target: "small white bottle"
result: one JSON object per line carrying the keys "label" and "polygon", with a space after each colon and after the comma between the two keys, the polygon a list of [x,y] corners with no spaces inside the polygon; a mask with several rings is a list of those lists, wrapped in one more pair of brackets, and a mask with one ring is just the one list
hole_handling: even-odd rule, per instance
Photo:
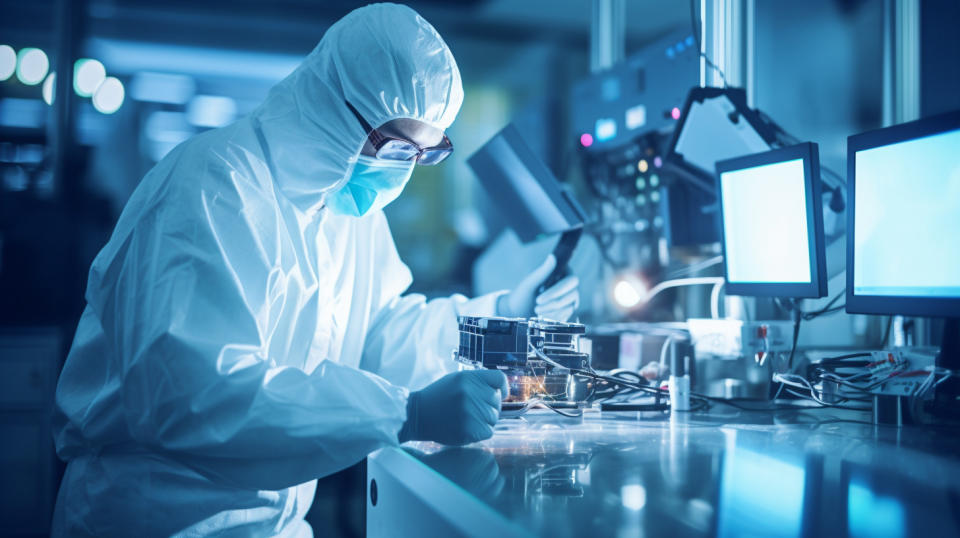
{"label": "small white bottle", "polygon": [[670,406],[672,411],[690,411],[690,377],[688,372],[689,368],[689,357],[685,355],[682,361],[677,359],[675,349],[671,352],[671,372],[668,379]]}

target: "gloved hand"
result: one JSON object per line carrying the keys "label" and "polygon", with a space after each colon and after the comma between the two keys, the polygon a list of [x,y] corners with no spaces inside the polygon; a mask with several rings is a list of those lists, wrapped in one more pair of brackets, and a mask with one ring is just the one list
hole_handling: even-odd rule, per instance
{"label": "gloved hand", "polygon": [[551,274],[556,264],[555,256],[551,253],[542,265],[537,268],[526,277],[508,294],[504,295],[499,298],[497,307],[498,315],[506,317],[529,317],[533,315],[557,321],[567,321],[579,305],[579,281],[575,275],[568,276],[561,280],[538,296],[536,296],[537,289]]}
{"label": "gloved hand", "polygon": [[508,394],[507,376],[497,370],[471,370],[450,373],[423,389],[410,394],[407,405],[407,420],[398,435],[400,443],[410,440],[427,440],[449,445],[464,445],[492,437],[494,427],[499,419],[502,398]]}

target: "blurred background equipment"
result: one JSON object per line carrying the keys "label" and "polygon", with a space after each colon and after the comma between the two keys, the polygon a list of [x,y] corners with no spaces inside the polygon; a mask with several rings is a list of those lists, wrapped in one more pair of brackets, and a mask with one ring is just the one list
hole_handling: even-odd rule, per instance
{"label": "blurred background equipment", "polygon": [[539,294],[553,286],[569,273],[568,264],[580,238],[586,215],[567,187],[559,183],[554,175],[532,151],[513,125],[508,125],[469,158],[468,162],[500,214],[522,241],[529,242],[538,238],[559,234],[553,253],[556,259],[555,269],[539,287]]}

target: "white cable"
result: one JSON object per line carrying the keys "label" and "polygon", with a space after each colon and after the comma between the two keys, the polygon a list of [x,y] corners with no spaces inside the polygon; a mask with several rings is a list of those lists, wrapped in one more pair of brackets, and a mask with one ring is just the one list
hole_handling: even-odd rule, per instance
{"label": "white cable", "polygon": [[662,344],[660,354],[659,361],[660,369],[658,373],[662,375],[663,370],[665,363],[666,355],[672,340],[672,336],[667,336],[664,341],[663,346]]}
{"label": "white cable", "polygon": [[723,288],[725,284],[722,282],[718,284],[714,284],[711,293],[711,315],[712,319],[720,319],[719,307],[720,299],[720,292]]}
{"label": "white cable", "polygon": [[569,368],[564,366],[549,358],[548,356],[538,349],[530,342],[529,348],[544,361],[553,366],[561,369],[567,371],[571,370]]}
{"label": "white cable", "polygon": [[784,384],[809,391],[812,398],[818,403],[822,405],[832,405],[824,401],[817,391],[808,380],[801,376],[796,374],[783,374],[775,373],[772,378],[774,381],[778,381]]}
{"label": "white cable", "polygon": [[669,278],[674,279],[689,274],[695,273],[719,264],[724,260],[722,254],[714,257],[707,259],[673,271],[667,275]]}
{"label": "white cable", "polygon": [[656,295],[665,290],[671,288],[698,285],[710,285],[714,286],[711,296],[711,314],[715,319],[719,317],[719,288],[725,284],[725,279],[722,277],[691,277],[689,278],[673,279],[660,282],[648,291],[643,298],[642,303],[649,303]]}
{"label": "white cable", "polygon": [[645,296],[645,302],[649,302],[654,297],[661,292],[667,289],[678,287],[697,285],[716,285],[725,283],[724,277],[691,277],[687,278],[675,279],[663,281],[654,286]]}

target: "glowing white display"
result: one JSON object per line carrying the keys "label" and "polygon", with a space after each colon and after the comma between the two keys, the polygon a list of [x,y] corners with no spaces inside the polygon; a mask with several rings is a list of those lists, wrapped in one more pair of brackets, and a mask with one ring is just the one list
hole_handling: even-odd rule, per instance
{"label": "glowing white display", "polygon": [[960,130],[861,151],[856,153],[856,169],[854,251],[854,293],[862,295],[960,297],[960,242],[954,236],[960,228],[960,160],[956,157],[960,143]]}
{"label": "glowing white display", "polygon": [[741,283],[811,283],[811,267],[803,159],[788,161],[721,173],[721,187],[726,261],[729,281]]}

